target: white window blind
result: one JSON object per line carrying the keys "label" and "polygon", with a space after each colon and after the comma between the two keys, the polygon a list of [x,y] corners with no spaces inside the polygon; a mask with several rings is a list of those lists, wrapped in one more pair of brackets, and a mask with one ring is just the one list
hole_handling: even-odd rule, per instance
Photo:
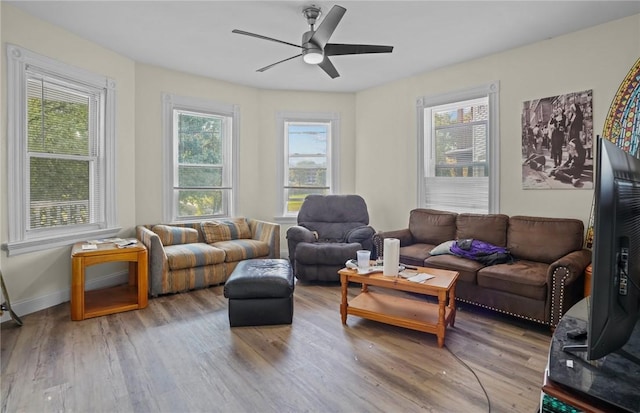
{"label": "white window blind", "polygon": [[481,213],[488,211],[488,176],[489,172],[487,156],[487,114],[488,98],[481,98],[432,107],[425,109],[425,124],[430,126],[430,140],[424,145],[427,149],[425,176],[425,208]]}
{"label": "white window blind", "polygon": [[71,85],[62,80],[28,69],[27,90],[27,146],[29,193],[28,230],[86,224],[104,224],[105,219],[102,204],[104,196],[104,174],[98,173],[103,170],[99,156],[98,133],[100,129],[99,105],[103,91]]}

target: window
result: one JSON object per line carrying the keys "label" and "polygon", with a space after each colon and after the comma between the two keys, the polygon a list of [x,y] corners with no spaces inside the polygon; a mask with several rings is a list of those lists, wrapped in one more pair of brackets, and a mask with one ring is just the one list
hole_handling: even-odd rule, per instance
{"label": "window", "polygon": [[421,207],[458,212],[479,213],[496,213],[499,209],[498,170],[499,166],[498,117],[498,92],[499,86],[497,82],[469,90],[432,97],[426,97],[418,99],[418,129],[419,163],[418,190],[419,198],[418,202]]}
{"label": "window", "polygon": [[8,125],[8,188],[9,240],[6,247],[10,255],[58,246],[96,237],[115,235],[119,229],[115,227],[114,144],[115,81],[72,67],[14,45],[7,45]]}
{"label": "window", "polygon": [[336,148],[338,144],[339,118],[337,114],[278,113],[279,136],[281,140],[282,155],[280,161],[279,180],[282,184],[281,190],[279,210],[282,217],[295,218],[305,197],[310,194],[326,194],[337,193],[338,160]]}
{"label": "window", "polygon": [[165,150],[165,182],[164,211],[166,222],[190,220],[234,215],[234,203],[237,172],[235,158],[237,151],[237,136],[239,111],[237,106],[222,104],[211,101],[163,94]]}

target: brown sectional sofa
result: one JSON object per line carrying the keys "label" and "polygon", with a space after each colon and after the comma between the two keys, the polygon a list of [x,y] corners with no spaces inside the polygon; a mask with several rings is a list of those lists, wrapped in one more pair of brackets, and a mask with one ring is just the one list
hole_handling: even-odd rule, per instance
{"label": "brown sectional sofa", "polygon": [[[408,228],[392,231],[377,232],[374,237],[374,242],[379,253],[383,253],[384,238],[398,238],[400,242],[400,263],[459,271],[459,276],[455,292],[457,300],[487,308],[555,327],[564,313],[575,303],[583,297],[584,271],[591,261],[591,251],[583,248],[584,224],[580,220],[570,219],[518,216],[509,216],[502,214],[463,214],[427,209],[415,209],[410,212]],[[434,255],[430,253],[438,244],[457,239],[476,239],[507,248],[516,261],[509,263],[486,266],[476,261],[449,254]]]}

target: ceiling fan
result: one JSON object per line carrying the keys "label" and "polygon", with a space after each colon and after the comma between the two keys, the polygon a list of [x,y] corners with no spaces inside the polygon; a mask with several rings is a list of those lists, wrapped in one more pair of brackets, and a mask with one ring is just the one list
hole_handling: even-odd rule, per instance
{"label": "ceiling fan", "polygon": [[256,71],[263,72],[279,64],[302,56],[304,61],[309,64],[316,64],[328,74],[333,79],[340,75],[330,60],[329,56],[378,53],[392,53],[393,46],[327,43],[346,11],[346,9],[335,4],[324,18],[316,30],[315,25],[321,13],[320,7],[312,5],[303,9],[303,14],[311,29],[302,35],[302,41],[300,45],[236,29],[231,32],[289,45],[302,49],[301,53],[261,68]]}

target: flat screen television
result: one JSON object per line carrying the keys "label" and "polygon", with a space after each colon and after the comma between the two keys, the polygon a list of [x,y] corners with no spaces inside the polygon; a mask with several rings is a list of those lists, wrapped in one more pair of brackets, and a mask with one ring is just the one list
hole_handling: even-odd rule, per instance
{"label": "flat screen television", "polygon": [[[595,188],[594,235],[592,254],[592,277],[586,345],[587,360],[599,359],[613,352],[621,353],[621,349],[628,341],[640,316],[640,160],[630,155],[608,140],[597,137]],[[633,359],[638,362],[637,358],[632,355],[625,354]]]}

